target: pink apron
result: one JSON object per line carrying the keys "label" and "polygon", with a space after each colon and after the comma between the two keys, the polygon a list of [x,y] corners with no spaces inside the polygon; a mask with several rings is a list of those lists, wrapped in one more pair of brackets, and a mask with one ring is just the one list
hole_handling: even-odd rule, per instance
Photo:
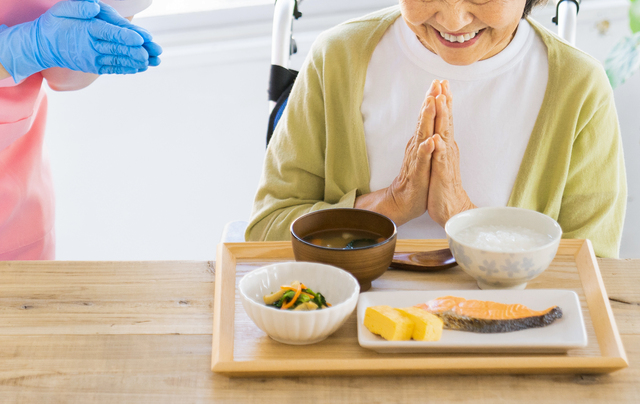
{"label": "pink apron", "polygon": [[[16,85],[11,78],[0,80],[0,260],[30,260],[39,259],[50,260],[55,258],[54,216],[55,212],[53,186],[47,155],[43,150],[43,140],[46,123],[47,103],[46,95],[42,87],[43,76],[39,73],[31,76]],[[59,0],[0,0],[0,24],[11,26],[36,19]]]}

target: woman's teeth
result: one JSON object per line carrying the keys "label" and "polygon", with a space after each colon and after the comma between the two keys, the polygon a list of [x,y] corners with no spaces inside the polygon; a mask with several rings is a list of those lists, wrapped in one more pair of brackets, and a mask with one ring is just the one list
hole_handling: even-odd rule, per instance
{"label": "woman's teeth", "polygon": [[469,33],[462,35],[452,35],[445,33],[439,32],[442,37],[448,41],[454,43],[458,42],[459,43],[463,43],[473,38],[477,35],[479,31],[474,31],[476,32]]}

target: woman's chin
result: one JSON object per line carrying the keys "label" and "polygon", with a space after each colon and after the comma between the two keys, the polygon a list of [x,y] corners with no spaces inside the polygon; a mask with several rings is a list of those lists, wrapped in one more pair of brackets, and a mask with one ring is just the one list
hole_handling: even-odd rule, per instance
{"label": "woman's chin", "polygon": [[472,64],[481,59],[474,56],[476,55],[464,55],[457,52],[443,52],[438,55],[446,62],[451,65],[463,66]]}

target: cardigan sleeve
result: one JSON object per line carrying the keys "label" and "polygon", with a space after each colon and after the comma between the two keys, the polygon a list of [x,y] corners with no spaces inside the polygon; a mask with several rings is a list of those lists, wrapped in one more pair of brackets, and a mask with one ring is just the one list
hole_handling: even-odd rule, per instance
{"label": "cardigan sleeve", "polygon": [[568,175],[562,198],[558,221],[562,228],[564,238],[582,238],[591,239],[596,256],[618,258],[626,205],[627,189],[623,150],[616,110],[613,95],[610,90],[608,97],[578,133],[573,144]]}
{"label": "cardigan sleeve", "polygon": [[323,90],[323,52],[316,47],[311,52],[299,74],[282,117],[276,127],[266,153],[261,180],[255,198],[251,218],[244,237],[249,241],[284,240],[290,239],[290,225],[298,217],[308,212],[323,209],[339,207],[354,207],[357,189],[347,190],[331,198],[326,195],[325,189],[333,184],[327,184],[325,163],[326,157],[326,119]]}

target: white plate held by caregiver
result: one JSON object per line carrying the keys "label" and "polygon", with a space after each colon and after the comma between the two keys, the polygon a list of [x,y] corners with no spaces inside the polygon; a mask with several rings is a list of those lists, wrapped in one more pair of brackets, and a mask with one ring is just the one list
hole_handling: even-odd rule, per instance
{"label": "white plate held by caregiver", "polygon": [[[575,292],[567,290],[540,290],[470,290],[365,292],[360,295],[357,308],[358,338],[360,346],[382,353],[454,352],[564,352],[570,349],[587,346],[587,336],[579,299]],[[557,305],[563,310],[563,316],[547,326],[503,333],[494,333],[486,334],[444,329],[440,341],[387,341],[380,337],[371,333],[364,325],[364,316],[366,308],[370,306],[386,305],[396,308],[411,307],[443,296],[454,296],[472,300],[490,301],[507,304],[522,304],[533,310],[543,310]]]}

